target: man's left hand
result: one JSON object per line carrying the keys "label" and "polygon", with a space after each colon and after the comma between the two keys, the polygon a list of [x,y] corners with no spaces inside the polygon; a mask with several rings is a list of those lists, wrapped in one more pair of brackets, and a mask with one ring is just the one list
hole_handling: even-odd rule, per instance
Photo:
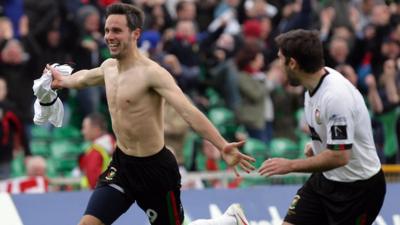
{"label": "man's left hand", "polygon": [[242,169],[248,173],[249,173],[255,169],[255,167],[250,163],[252,162],[256,162],[254,158],[247,155],[241,153],[238,149],[240,147],[244,145],[245,141],[240,141],[242,142],[235,142],[229,143],[223,148],[222,152],[222,156],[223,158],[229,166],[233,168],[236,175],[240,176],[236,168],[238,164]]}
{"label": "man's left hand", "polygon": [[277,174],[281,175],[286,174],[291,172],[291,160],[290,160],[283,158],[272,158],[264,161],[262,165],[259,169],[258,171],[260,175],[264,176],[264,175],[268,176],[277,175]]}

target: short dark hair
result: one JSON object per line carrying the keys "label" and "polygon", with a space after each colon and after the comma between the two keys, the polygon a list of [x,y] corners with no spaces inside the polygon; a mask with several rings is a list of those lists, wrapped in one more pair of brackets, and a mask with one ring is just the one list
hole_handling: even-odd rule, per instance
{"label": "short dark hair", "polygon": [[106,12],[106,18],[111,15],[117,14],[126,16],[127,22],[128,27],[132,30],[134,30],[137,28],[143,29],[144,19],[144,12],[139,8],[133,5],[124,3],[116,3],[107,7]]}
{"label": "short dark hair", "polygon": [[262,53],[262,47],[260,43],[255,39],[248,39],[246,40],[245,40],[243,45],[238,52],[235,59],[236,63],[238,69],[241,70],[245,69],[249,64],[250,62],[254,60],[259,53]]}
{"label": "short dark hair", "polygon": [[324,66],[324,60],[323,47],[320,38],[319,32],[315,30],[307,30],[300,29],[294,30],[281,34],[275,38],[275,40],[281,52],[286,59],[292,58],[296,60],[302,70],[306,72],[311,73],[317,72],[320,68]]}
{"label": "short dark hair", "polygon": [[92,126],[98,127],[103,131],[107,131],[108,129],[107,123],[106,119],[104,115],[98,112],[94,112],[86,116],[87,120],[88,118]]}
{"label": "short dark hair", "polygon": [[190,4],[194,4],[194,2],[186,0],[180,0],[182,1],[178,1],[178,3],[176,5],[176,12],[179,12],[185,9],[185,6]]}

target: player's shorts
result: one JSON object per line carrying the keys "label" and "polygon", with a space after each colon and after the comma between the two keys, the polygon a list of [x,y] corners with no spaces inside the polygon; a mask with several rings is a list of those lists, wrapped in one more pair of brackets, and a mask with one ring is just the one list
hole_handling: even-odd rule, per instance
{"label": "player's shorts", "polygon": [[381,169],[376,175],[366,180],[362,180],[349,183],[332,181],[327,179],[320,173],[313,174],[303,186],[299,189],[292,202],[285,217],[284,221],[297,225],[357,225],[355,224],[369,225],[373,223],[381,208],[383,203],[386,190],[386,185],[383,173]]}
{"label": "player's shorts", "polygon": [[164,147],[160,152],[148,157],[135,157],[124,154],[121,150],[117,148],[113,155],[112,160],[108,168],[100,177],[96,187],[89,201],[85,214],[94,216],[101,220],[104,224],[111,224],[122,214],[127,211],[132,204],[136,201],[140,208],[143,209],[152,225],[181,224],[184,218],[184,214],[180,198],[181,177],[179,171],[177,162],[172,152]]}

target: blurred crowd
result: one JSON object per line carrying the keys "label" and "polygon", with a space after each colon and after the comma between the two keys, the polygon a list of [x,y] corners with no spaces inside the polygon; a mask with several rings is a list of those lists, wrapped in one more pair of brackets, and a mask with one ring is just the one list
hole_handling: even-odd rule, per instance
{"label": "blurred crowd", "polygon": [[[399,163],[399,148],[400,122],[399,118],[400,86],[400,2],[395,0],[388,1],[372,0],[169,0],[39,0],[0,0],[0,120],[0,179],[8,177],[10,164],[17,151],[23,150],[26,157],[31,155],[33,104],[34,97],[32,91],[33,80],[40,77],[47,63],[69,63],[76,70],[97,67],[110,56],[103,38],[104,12],[107,6],[115,2],[131,3],[141,7],[146,14],[145,25],[138,45],[142,51],[169,71],[188,98],[206,114],[228,140],[237,140],[248,138],[258,140],[268,145],[276,138],[286,138],[295,142],[308,133],[302,114],[304,89],[288,85],[285,72],[277,63],[277,51],[274,39],[278,34],[294,29],[318,29],[324,46],[326,65],[338,70],[356,86],[364,96],[371,113],[376,145],[383,163],[392,164]],[[63,124],[81,129],[83,118],[94,113],[101,113],[108,119],[103,86],[79,90],[60,90],[58,94],[67,109]],[[166,143],[175,153],[180,164],[185,164],[184,159],[195,156],[185,156],[184,149],[188,143],[199,145],[206,158],[204,166],[210,170],[218,170],[218,157],[203,140],[190,142],[192,134],[183,120],[167,104],[165,116],[166,125],[165,130]],[[197,170],[194,164],[186,165],[187,170]],[[93,183],[89,176],[89,184]]]}

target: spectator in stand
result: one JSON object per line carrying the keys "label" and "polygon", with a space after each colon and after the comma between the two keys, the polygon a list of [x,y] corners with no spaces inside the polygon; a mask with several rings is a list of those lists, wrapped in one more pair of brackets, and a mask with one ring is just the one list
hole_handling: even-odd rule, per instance
{"label": "spectator in stand", "polygon": [[183,150],[185,138],[186,138],[189,131],[189,125],[185,121],[178,113],[169,103],[165,103],[164,126],[164,133],[165,143],[168,148],[173,151],[177,160],[178,165],[182,166],[184,163]]}
{"label": "spectator in stand", "polygon": [[[100,31],[100,15],[98,9],[90,5],[85,5],[79,9],[77,16],[77,22],[79,29],[79,38],[76,48],[73,53],[72,57],[75,64],[75,69],[78,70],[86,68],[99,66],[103,61],[109,57],[109,56],[103,36]],[[89,114],[98,111],[104,91],[104,87],[91,87],[87,89],[78,90],[77,97],[80,115],[84,117]]]}
{"label": "spectator in stand", "polygon": [[14,33],[12,28],[12,24],[10,20],[6,17],[0,17],[0,50],[2,50],[7,41],[13,38]]}
{"label": "spectator in stand", "polygon": [[268,3],[267,1],[263,0],[245,0],[244,6],[245,10],[246,16],[250,18],[259,18],[265,16],[269,16],[267,17],[272,18],[278,14],[278,10],[275,6]]}
{"label": "spectator in stand", "polygon": [[83,188],[88,188],[93,189],[95,186],[98,178],[101,173],[106,169],[109,162],[111,156],[115,148],[115,140],[113,136],[108,132],[107,126],[107,122],[103,115],[99,113],[92,113],[85,117],[82,123],[82,133],[86,141],[90,142],[90,144],[83,155],[79,159],[79,166],[84,176],[81,184]]}
{"label": "spectator in stand", "polygon": [[273,98],[272,100],[272,95],[276,90],[282,86],[285,75],[282,71],[282,68],[278,65],[278,61],[276,60],[270,64],[269,70],[266,72],[265,85],[266,89],[265,98],[265,126],[263,140],[265,143],[269,144],[272,139],[274,135],[275,108]]}
{"label": "spectator in stand", "polygon": [[34,156],[27,160],[26,167],[26,176],[6,180],[0,182],[0,192],[7,192],[12,194],[29,193],[44,193],[49,191],[49,182],[46,176],[46,170],[47,166],[44,158],[40,156]]}
{"label": "spectator in stand", "polygon": [[144,30],[150,29],[153,28],[154,24],[158,27],[159,31],[163,31],[168,27],[172,26],[172,19],[166,7],[165,2],[166,1],[145,1],[141,3],[142,5],[142,9],[144,10],[145,16]]}
{"label": "spectator in stand", "polygon": [[177,19],[178,21],[183,20],[195,20],[196,18],[196,5],[194,1],[182,0],[183,1],[179,1],[176,5],[176,13]]}
{"label": "spectator in stand", "polygon": [[11,174],[11,162],[13,159],[13,154],[22,148],[25,152],[25,156],[31,155],[30,150],[21,121],[16,114],[11,102],[6,99],[7,93],[7,84],[4,78],[0,78],[0,143],[0,180],[9,178]]}
{"label": "spectator in stand", "polygon": [[333,37],[329,44],[328,50],[326,58],[327,60],[326,65],[332,68],[334,68],[339,65],[348,64],[348,59],[350,51],[347,41],[345,39],[338,37]]}
{"label": "spectator in stand", "polygon": [[38,0],[24,0],[24,12],[27,16],[30,22],[29,25],[29,31],[33,37],[37,40],[41,40],[45,39],[46,34],[49,27],[52,27],[60,22],[60,12],[59,7],[62,1],[46,0],[36,1]]}
{"label": "spectator in stand", "polygon": [[248,39],[236,56],[236,63],[239,71],[238,76],[238,86],[241,99],[241,103],[236,114],[238,121],[243,124],[250,137],[265,141],[264,133],[265,127],[265,97],[267,90],[265,83],[265,74],[261,71],[264,61],[262,50],[257,40]]}
{"label": "spectator in stand", "polygon": [[400,89],[397,82],[399,76],[399,72],[396,63],[394,59],[389,59],[384,62],[383,69],[382,73],[379,78],[380,88],[380,94],[382,101],[383,105],[383,109],[382,114],[378,115],[378,119],[382,124],[383,128],[384,142],[384,154],[385,158],[384,162],[388,164],[393,164],[397,163],[397,158],[399,150],[398,147],[398,134],[396,134],[396,123],[398,122],[399,118],[397,110],[400,103],[399,91]]}
{"label": "spectator in stand", "polygon": [[33,115],[33,99],[32,90],[34,75],[31,69],[31,54],[27,52],[21,42],[16,39],[9,39],[1,51],[0,71],[1,71],[0,76],[5,79],[9,90],[7,97],[15,106],[15,113],[17,114],[23,125],[24,132],[28,134],[29,128],[32,123]]}
{"label": "spectator in stand", "polygon": [[208,28],[208,30],[212,32],[219,28],[222,24],[226,23],[226,26],[224,26],[224,33],[228,33],[232,35],[238,35],[240,32],[240,28],[238,12],[239,5],[241,4],[241,1],[237,0],[222,0],[215,9],[214,14],[214,19],[210,24]]}
{"label": "spectator in stand", "polygon": [[280,33],[289,31],[289,30],[301,28],[306,29],[310,27],[312,22],[312,7],[311,0],[286,0],[282,10],[282,17],[277,27]]}
{"label": "spectator in stand", "polygon": [[225,26],[220,27],[212,33],[205,33],[201,36],[197,34],[196,25],[193,21],[185,20],[177,21],[176,32],[174,38],[165,44],[165,50],[169,53],[175,55],[181,64],[181,74],[176,74],[175,78],[178,84],[186,94],[193,98],[197,94],[200,83],[200,63],[201,59],[200,55],[204,54],[205,50],[215,42],[222,32]]}
{"label": "spectator in stand", "polygon": [[220,95],[223,99],[226,107],[233,111],[237,110],[240,103],[240,96],[238,88],[238,77],[237,73],[238,73],[234,60],[235,48],[236,42],[233,36],[224,32],[217,40],[208,50],[203,56],[203,65],[208,69],[209,81]]}

